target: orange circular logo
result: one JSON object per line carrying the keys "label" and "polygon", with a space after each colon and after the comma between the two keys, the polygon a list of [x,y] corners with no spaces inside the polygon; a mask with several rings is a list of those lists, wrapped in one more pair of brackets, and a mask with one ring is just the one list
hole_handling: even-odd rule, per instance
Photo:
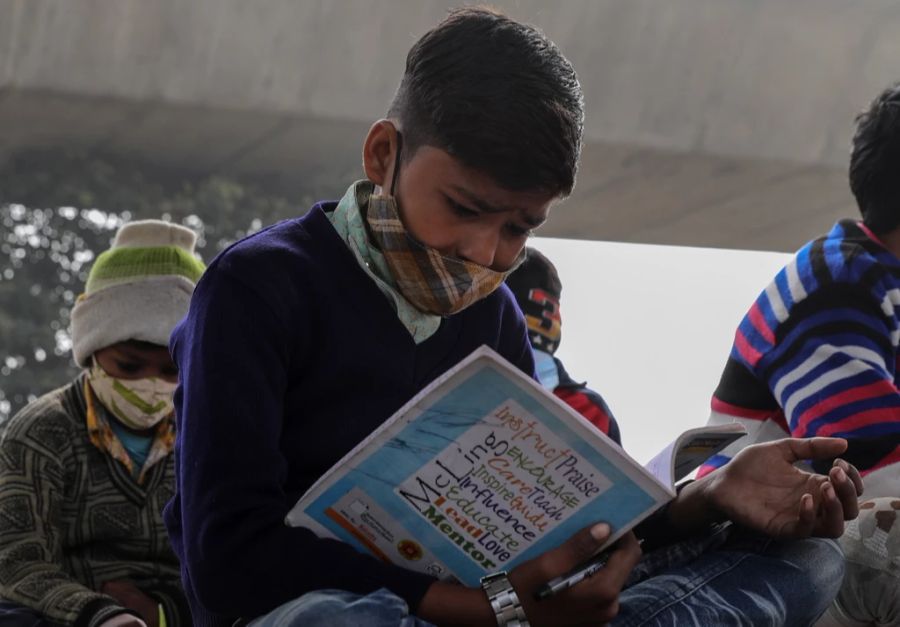
{"label": "orange circular logo", "polygon": [[415,561],[421,559],[423,556],[423,550],[419,544],[409,539],[403,539],[397,545],[397,550],[403,558],[409,561]]}

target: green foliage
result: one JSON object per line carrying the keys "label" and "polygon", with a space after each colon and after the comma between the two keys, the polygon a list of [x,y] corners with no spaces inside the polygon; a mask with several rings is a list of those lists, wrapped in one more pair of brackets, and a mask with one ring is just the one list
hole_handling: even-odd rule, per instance
{"label": "green foliage", "polygon": [[116,229],[126,220],[160,218],[184,224],[198,232],[198,252],[207,262],[231,242],[276,221],[302,214],[312,203],[306,194],[292,201],[280,195],[265,192],[258,184],[217,176],[194,177],[113,157],[101,158],[82,155],[40,152],[20,155],[0,169],[0,424],[33,398],[69,381],[77,372],[70,355],[69,312],[83,286],[93,258],[109,246]]}

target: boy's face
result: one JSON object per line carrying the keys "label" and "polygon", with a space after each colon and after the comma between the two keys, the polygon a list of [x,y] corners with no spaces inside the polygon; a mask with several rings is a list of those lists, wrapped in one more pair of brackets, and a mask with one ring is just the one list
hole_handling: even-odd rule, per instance
{"label": "boy's face", "polygon": [[395,197],[406,229],[415,239],[447,256],[464,259],[502,272],[512,267],[525,247],[529,233],[545,221],[555,196],[545,193],[510,191],[499,186],[488,176],[465,166],[445,151],[427,146],[420,147],[412,157],[401,162],[397,190],[390,190],[396,154],[396,131],[389,121],[381,121],[371,128],[364,150],[364,165],[368,178]]}
{"label": "boy's face", "polygon": [[178,376],[178,371],[166,347],[149,345],[145,343],[125,341],[101,349],[94,353],[94,357],[102,369],[110,376],[124,380],[132,380],[155,377],[159,378],[171,383],[177,382]]}

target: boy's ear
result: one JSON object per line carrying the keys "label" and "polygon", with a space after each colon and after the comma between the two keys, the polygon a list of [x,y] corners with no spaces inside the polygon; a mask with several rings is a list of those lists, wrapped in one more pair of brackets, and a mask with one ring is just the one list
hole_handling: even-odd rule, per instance
{"label": "boy's ear", "polygon": [[363,149],[363,167],[366,177],[376,185],[383,188],[387,181],[391,181],[393,174],[393,168],[396,160],[397,140],[397,130],[392,121],[385,119],[374,122],[367,135]]}

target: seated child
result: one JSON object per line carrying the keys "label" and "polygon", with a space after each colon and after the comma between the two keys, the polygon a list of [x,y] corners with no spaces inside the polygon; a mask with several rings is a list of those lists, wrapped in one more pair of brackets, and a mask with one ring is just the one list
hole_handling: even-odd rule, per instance
{"label": "seated child", "polygon": [[177,371],[166,346],[172,328],[186,313],[193,289],[205,266],[194,256],[195,234],[187,228],[158,221],[126,223],[118,232],[111,249],[99,255],[91,269],[85,290],[73,308],[71,330],[75,362],[85,370],[72,382],[33,401],[8,422],[0,444],[0,626],[78,625],[112,627],[156,626],[163,618],[168,626],[192,624],[180,583],[177,557],[172,552],[162,520],[162,508],[173,492],[175,424],[172,410]]}
{"label": "seated child", "polygon": [[[847,438],[846,459],[859,468],[866,482],[865,498],[878,500],[864,511],[863,518],[888,517],[900,494],[900,376],[897,365],[900,354],[900,204],[900,84],[885,89],[857,119],[850,158],[849,181],[861,219],[841,219],[829,233],[806,244],[760,294],[737,329],[732,349],[712,401],[711,423],[742,421],[749,434],[702,467],[700,476],[726,464],[733,453],[750,444],[790,436],[807,438],[826,435]],[[896,574],[900,564],[900,545],[887,534],[871,534],[863,551],[858,535],[840,539],[848,558],[848,576],[830,615],[842,625],[896,625],[900,603]],[[862,521],[847,532],[864,528]]]}

